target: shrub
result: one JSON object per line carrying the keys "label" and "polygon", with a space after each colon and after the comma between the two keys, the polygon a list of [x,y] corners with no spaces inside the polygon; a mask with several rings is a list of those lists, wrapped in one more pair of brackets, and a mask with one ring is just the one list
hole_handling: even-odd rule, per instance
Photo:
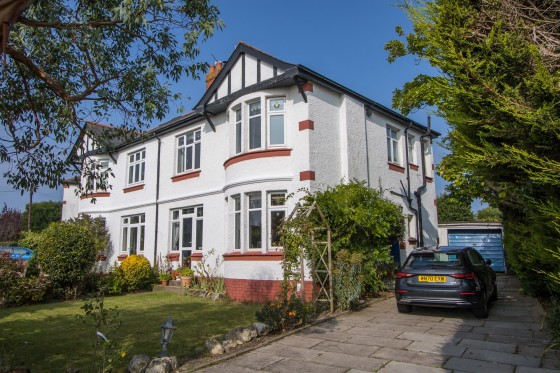
{"label": "shrub", "polygon": [[23,270],[21,266],[17,261],[10,259],[10,254],[6,252],[0,252],[0,307],[1,307],[9,303],[9,300],[14,287],[18,282],[22,275]]}
{"label": "shrub", "polygon": [[180,276],[192,277],[194,274],[193,270],[191,268],[187,267],[183,267],[179,268],[177,272],[178,272]]}
{"label": "shrub", "polygon": [[75,298],[79,295],[85,279],[94,266],[96,259],[96,254],[91,232],[88,228],[74,224],[68,223],[53,223],[41,233],[41,238],[38,245],[37,259],[42,271],[47,274],[52,282],[54,290],[66,298]]}
{"label": "shrub", "polygon": [[38,303],[43,301],[50,288],[50,279],[44,276],[38,276],[34,277],[23,277],[18,279],[11,290],[8,299],[8,303],[14,305],[18,306],[26,304]]}
{"label": "shrub", "polygon": [[149,261],[144,256],[138,255],[130,255],[122,262],[120,267],[122,271],[124,282],[128,291],[132,291],[145,289],[149,289],[154,282],[154,272],[151,267]]}
{"label": "shrub", "polygon": [[273,330],[284,331],[293,329],[305,323],[307,310],[304,302],[293,293],[289,298],[282,295],[273,302],[270,303],[263,306],[261,310],[256,312],[256,316],[258,320],[270,326]]}
{"label": "shrub", "polygon": [[333,272],[334,278],[334,293],[338,308],[342,310],[347,310],[356,306],[362,293],[362,287],[363,280],[362,269],[363,255],[360,253],[351,253],[346,250],[340,250],[336,256],[335,267]]}
{"label": "shrub", "polygon": [[556,297],[551,297],[550,300],[551,300],[550,307],[547,311],[547,313],[544,320],[552,336],[551,343],[549,347],[557,350],[560,346],[560,298]]}

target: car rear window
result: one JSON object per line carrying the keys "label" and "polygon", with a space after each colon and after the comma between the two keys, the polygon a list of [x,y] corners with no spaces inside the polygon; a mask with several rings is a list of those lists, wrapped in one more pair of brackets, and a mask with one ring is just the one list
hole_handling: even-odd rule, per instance
{"label": "car rear window", "polygon": [[462,266],[462,262],[460,257],[458,253],[452,252],[431,252],[429,253],[415,253],[411,255],[405,264],[405,268],[415,268],[438,267],[458,267]]}

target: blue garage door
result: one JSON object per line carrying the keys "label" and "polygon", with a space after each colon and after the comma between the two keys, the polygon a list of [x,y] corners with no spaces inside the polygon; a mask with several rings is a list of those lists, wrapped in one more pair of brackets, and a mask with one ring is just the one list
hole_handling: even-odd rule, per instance
{"label": "blue garage door", "polygon": [[471,246],[477,249],[484,258],[492,261],[491,267],[497,272],[505,272],[505,266],[502,236],[501,230],[448,230],[448,241],[450,246]]}

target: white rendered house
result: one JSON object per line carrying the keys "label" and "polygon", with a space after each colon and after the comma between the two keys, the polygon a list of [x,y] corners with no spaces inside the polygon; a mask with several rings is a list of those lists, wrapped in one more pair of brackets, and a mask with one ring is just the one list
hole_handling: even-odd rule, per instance
{"label": "white rendered house", "polygon": [[153,264],[164,257],[178,264],[188,257],[195,262],[212,250],[223,259],[219,270],[225,280],[228,296],[235,300],[266,301],[274,297],[280,287],[282,250],[276,232],[278,225],[294,208],[297,198],[286,199],[287,195],[303,188],[314,191],[353,179],[365,181],[371,187],[383,190],[384,196],[401,205],[407,225],[406,240],[400,243],[400,255],[418,244],[435,244],[437,239],[436,199],[431,142],[439,134],[303,66],[284,62],[241,42],[226,62],[218,62],[207,75],[207,90],[192,112],[150,129],[140,140],[115,147],[110,153],[97,152],[94,137],[99,125],[89,124],[92,131],[78,142],[78,158],[84,162],[92,161],[115,175],[109,178],[112,189],[98,190],[85,197],[77,198],[71,186],[65,189],[63,215],[66,219],[80,212],[105,218],[112,236],[113,250],[108,256],[106,266],[133,254],[142,254]]}

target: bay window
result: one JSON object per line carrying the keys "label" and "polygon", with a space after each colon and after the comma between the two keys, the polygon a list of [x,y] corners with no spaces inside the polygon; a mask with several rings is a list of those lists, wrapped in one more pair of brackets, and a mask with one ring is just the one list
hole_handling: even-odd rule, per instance
{"label": "bay window", "polygon": [[260,100],[249,104],[249,149],[251,150],[261,148],[261,104]]}
{"label": "bay window", "polygon": [[269,235],[270,239],[269,243],[269,247],[273,248],[277,248],[281,247],[280,234],[280,227],[286,216],[286,198],[285,193],[271,193],[268,195],[269,207],[268,205],[269,221]]}
{"label": "bay window", "polygon": [[274,146],[285,145],[285,133],[284,114],[285,98],[275,98],[273,99],[269,99],[269,111],[268,115],[269,131],[269,145]]}
{"label": "bay window", "polygon": [[262,248],[262,200],[261,193],[248,194],[248,233],[249,249],[258,249]]}

